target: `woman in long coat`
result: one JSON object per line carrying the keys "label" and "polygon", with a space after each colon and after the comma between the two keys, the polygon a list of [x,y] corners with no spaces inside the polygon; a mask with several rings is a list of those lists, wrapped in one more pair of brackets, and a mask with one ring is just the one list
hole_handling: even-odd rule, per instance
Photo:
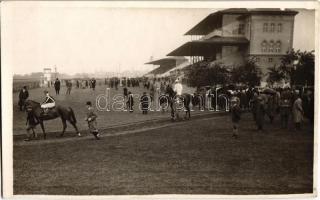
{"label": "woman in long coat", "polygon": [[301,126],[301,123],[303,119],[303,114],[304,112],[302,106],[302,101],[300,97],[297,97],[297,98],[294,102],[292,110],[293,116],[293,120],[295,124],[295,128],[299,130],[300,130]]}

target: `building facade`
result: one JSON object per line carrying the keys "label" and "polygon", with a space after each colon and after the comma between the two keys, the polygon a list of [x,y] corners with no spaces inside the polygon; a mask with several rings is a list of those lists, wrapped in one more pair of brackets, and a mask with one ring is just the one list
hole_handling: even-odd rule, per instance
{"label": "building facade", "polygon": [[260,66],[262,72],[266,75],[268,67],[277,66],[280,64],[280,59],[288,50],[292,49],[293,40],[294,18],[298,12],[292,10],[268,9],[228,9],[213,13],[208,16],[191,29],[185,34],[197,39],[193,39],[189,42],[185,44],[168,54],[170,56],[190,56],[193,62],[205,61],[222,63],[226,66],[233,66],[241,65],[249,57],[254,57],[258,66]]}

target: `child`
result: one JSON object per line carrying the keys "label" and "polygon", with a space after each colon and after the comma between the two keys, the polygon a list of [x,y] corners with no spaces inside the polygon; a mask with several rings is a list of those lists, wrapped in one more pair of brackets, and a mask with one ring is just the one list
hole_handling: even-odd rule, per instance
{"label": "child", "polygon": [[88,111],[87,112],[87,118],[85,119],[88,123],[89,130],[94,136],[97,140],[101,139],[99,137],[98,129],[96,127],[97,123],[96,120],[97,116],[94,112],[94,108],[92,107],[92,103],[89,101],[86,103]]}
{"label": "child", "polygon": [[238,128],[241,114],[240,101],[238,97],[234,96],[231,99],[231,107],[230,109],[231,115],[233,126],[233,132],[232,137],[237,138],[238,138]]}
{"label": "child", "polygon": [[30,136],[29,132],[31,129],[33,133],[33,137],[36,138],[37,138],[37,136],[34,130],[34,129],[39,122],[38,121],[34,116],[32,110],[28,108],[27,109],[27,119],[26,123],[27,127],[27,138],[23,141],[29,141],[31,140],[31,136]]}

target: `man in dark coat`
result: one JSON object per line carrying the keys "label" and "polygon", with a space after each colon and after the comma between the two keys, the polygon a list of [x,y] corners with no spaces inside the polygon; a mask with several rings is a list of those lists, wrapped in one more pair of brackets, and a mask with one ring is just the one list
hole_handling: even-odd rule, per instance
{"label": "man in dark coat", "polygon": [[59,79],[57,77],[56,80],[54,84],[56,95],[59,95],[60,87],[61,84]]}
{"label": "man in dark coat", "polygon": [[128,96],[128,91],[127,87],[124,87],[123,89],[123,93],[125,101],[127,100]]}
{"label": "man in dark coat", "polygon": [[291,107],[292,105],[291,100],[292,96],[290,92],[289,88],[287,88],[281,93],[280,102],[280,106],[279,104],[280,111],[281,127],[283,128],[287,128],[288,126],[289,118],[291,111]]}
{"label": "man in dark coat", "polygon": [[21,112],[22,111],[24,110],[22,109],[24,106],[26,100],[29,96],[29,94],[26,86],[22,86],[24,87],[20,90],[19,96],[19,100],[18,104]]}
{"label": "man in dark coat", "polygon": [[142,112],[142,114],[146,114],[148,113],[149,105],[149,98],[146,93],[147,92],[143,92],[143,94],[140,99],[141,106]]}
{"label": "man in dark coat", "polygon": [[96,80],[93,78],[91,81],[92,89],[95,90],[96,84]]}
{"label": "man in dark coat", "polygon": [[263,129],[264,122],[265,110],[265,104],[264,100],[260,94],[257,98],[256,106],[255,109],[256,123],[258,130],[258,131],[262,131]]}

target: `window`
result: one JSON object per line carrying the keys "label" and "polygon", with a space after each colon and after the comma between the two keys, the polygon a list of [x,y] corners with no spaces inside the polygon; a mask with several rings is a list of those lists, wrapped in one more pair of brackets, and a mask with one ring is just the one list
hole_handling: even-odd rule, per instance
{"label": "window", "polygon": [[273,58],[268,58],[268,62],[273,62]]}
{"label": "window", "polygon": [[264,40],[261,44],[261,51],[263,52],[267,52],[267,42],[265,41]]}
{"label": "window", "polygon": [[256,60],[256,62],[260,62],[260,57],[257,57]]}
{"label": "window", "polygon": [[281,42],[279,41],[277,41],[275,47],[275,52],[279,53],[281,50]]}
{"label": "window", "polygon": [[268,32],[268,23],[264,23],[263,26],[263,32]]}
{"label": "window", "polygon": [[271,40],[269,44],[269,52],[274,52],[274,41]]}
{"label": "window", "polygon": [[238,30],[238,34],[243,35],[245,31],[244,28],[245,30],[245,25],[243,24],[239,24]]}
{"label": "window", "polygon": [[282,24],[280,22],[278,25],[278,31],[277,29],[278,32],[282,32]]}
{"label": "window", "polygon": [[270,32],[274,32],[275,30],[275,25],[276,24],[272,23],[270,25]]}

